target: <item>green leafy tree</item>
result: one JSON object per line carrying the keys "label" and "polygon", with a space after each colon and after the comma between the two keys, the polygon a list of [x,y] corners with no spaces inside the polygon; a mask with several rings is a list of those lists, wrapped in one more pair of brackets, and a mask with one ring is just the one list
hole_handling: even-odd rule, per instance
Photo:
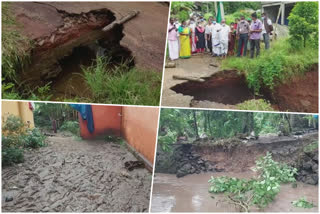
{"label": "green leafy tree", "polygon": [[299,44],[301,40],[304,48],[307,44],[307,41],[311,39],[312,36],[314,41],[317,43],[318,39],[318,2],[298,2],[294,7],[288,18],[289,20],[289,33],[291,37],[290,41],[292,45],[297,46],[295,45]]}

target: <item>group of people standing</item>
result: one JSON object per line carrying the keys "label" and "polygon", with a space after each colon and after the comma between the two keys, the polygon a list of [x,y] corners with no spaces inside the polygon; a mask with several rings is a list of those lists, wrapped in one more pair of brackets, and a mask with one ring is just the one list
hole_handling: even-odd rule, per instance
{"label": "group of people standing", "polygon": [[201,16],[197,17],[191,17],[188,23],[186,21],[182,21],[181,26],[175,19],[170,18],[168,33],[168,39],[169,57],[171,60],[175,60],[179,58],[190,58],[192,54],[199,53],[204,53],[206,49],[212,56],[225,58],[234,55],[234,51],[236,48],[238,57],[245,56],[247,55],[247,51],[250,51],[250,57],[258,56],[260,53],[260,39],[262,35],[264,41],[266,50],[270,48],[270,36],[272,33],[273,29],[271,20],[268,18],[266,13],[261,14],[262,20],[258,19],[256,13],[251,14],[251,19],[246,20],[243,15],[228,26],[223,19],[219,24],[214,17],[209,17],[208,21],[204,20]]}

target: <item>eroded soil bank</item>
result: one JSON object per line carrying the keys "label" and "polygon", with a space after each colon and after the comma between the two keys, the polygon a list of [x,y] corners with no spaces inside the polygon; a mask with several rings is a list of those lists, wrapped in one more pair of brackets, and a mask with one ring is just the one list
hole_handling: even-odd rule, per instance
{"label": "eroded soil bank", "polygon": [[48,137],[49,146],[45,147],[30,152],[26,152],[25,157],[25,162],[11,167],[6,167],[2,169],[2,211],[7,212],[147,212],[149,207],[149,203],[151,180],[151,174],[144,168],[136,168],[130,171],[125,168],[125,163],[138,160],[127,150],[119,145],[98,140],[95,141],[75,140],[71,137],[59,136]]}
{"label": "eroded soil bank", "polygon": [[[202,77],[196,73],[192,76],[204,80],[204,82],[190,81],[184,81],[170,87],[170,90],[187,98],[189,98],[190,102],[185,104],[193,107],[206,108],[237,108],[236,104],[239,104],[252,99],[263,99],[268,101],[275,110],[284,111],[303,112],[318,113],[318,66],[316,63],[310,70],[302,75],[296,76],[277,86],[274,90],[266,89],[261,90],[260,95],[255,95],[252,89],[248,89],[248,84],[244,75],[237,71],[233,70],[226,70],[216,72],[209,77],[206,76]],[[179,102],[176,106],[182,106]],[[167,102],[167,98],[165,97],[165,102]],[[166,72],[170,72],[169,68]],[[174,103],[173,99],[170,103]],[[194,72],[197,72],[196,68]]]}
{"label": "eroded soil bank", "polygon": [[[196,174],[188,175],[182,178],[177,178],[175,175],[171,174],[156,173],[154,179],[151,211],[154,212],[239,212],[238,209],[224,201],[224,194],[214,194],[214,198],[210,197],[213,195],[208,192],[209,186],[208,181],[211,176],[217,177],[224,176],[228,176],[242,178],[249,178],[253,176],[252,171],[248,171],[244,172],[220,172]],[[292,188],[290,184],[282,185],[279,193],[271,204],[267,208],[260,210],[254,208],[249,211],[256,212],[318,212],[318,186],[309,185],[299,182],[297,184],[297,188]],[[298,199],[304,196],[309,200],[313,202],[317,207],[310,209],[297,208],[292,205],[291,202]]]}
{"label": "eroded soil bank", "polygon": [[[168,5],[156,2],[143,3],[99,2],[21,2],[11,3],[17,23],[22,25],[21,34],[31,40],[33,44],[30,48],[30,61],[19,76],[18,90],[22,94],[29,94],[37,88],[50,83],[54,99],[61,99],[79,97],[91,97],[83,77],[82,66],[87,66],[94,63],[96,55],[110,57],[112,65],[121,63],[130,59],[130,66],[136,66],[142,69],[148,69],[161,72],[162,68],[168,10]],[[117,25],[106,33],[101,29],[114,21],[118,21],[134,11],[139,11],[139,15],[127,23]]]}
{"label": "eroded soil bank", "polygon": [[163,152],[158,146],[156,164],[156,172],[163,173],[169,173],[176,174],[178,178],[191,174],[198,174],[204,172],[241,172],[248,171],[255,165],[255,161],[260,157],[265,155],[268,152],[272,153],[273,160],[286,163],[294,167],[298,168],[298,174],[297,179],[308,184],[318,184],[318,148],[311,151],[305,151],[306,146],[318,141],[318,132],[312,131],[303,135],[295,136],[262,136],[257,140],[243,140],[236,138],[215,141],[211,142],[210,140],[181,144],[173,144],[172,153]]}

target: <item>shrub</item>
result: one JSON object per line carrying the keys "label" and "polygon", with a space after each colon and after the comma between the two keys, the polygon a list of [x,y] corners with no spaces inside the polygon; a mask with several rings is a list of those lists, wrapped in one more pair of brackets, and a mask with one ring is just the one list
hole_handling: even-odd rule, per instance
{"label": "shrub", "polygon": [[272,108],[270,103],[269,102],[262,99],[254,99],[252,100],[248,100],[242,103],[235,105],[241,110],[249,110],[266,111],[273,111],[273,108]]}
{"label": "shrub", "polygon": [[23,149],[17,148],[4,148],[6,149],[2,149],[2,165],[5,166],[9,166],[15,163],[22,163],[24,160]]}
{"label": "shrub", "polygon": [[65,121],[59,129],[61,131],[67,131],[71,133],[76,136],[80,136],[80,131],[79,122],[77,121]]}
{"label": "shrub", "polygon": [[38,128],[34,128],[24,137],[23,138],[24,142],[24,146],[27,148],[33,148],[33,149],[45,146],[46,145],[45,140],[46,137],[44,136]]}
{"label": "shrub", "polygon": [[302,197],[298,200],[297,200],[290,202],[294,205],[293,206],[301,208],[312,208],[316,206],[311,202],[308,202],[306,198],[307,197]]}

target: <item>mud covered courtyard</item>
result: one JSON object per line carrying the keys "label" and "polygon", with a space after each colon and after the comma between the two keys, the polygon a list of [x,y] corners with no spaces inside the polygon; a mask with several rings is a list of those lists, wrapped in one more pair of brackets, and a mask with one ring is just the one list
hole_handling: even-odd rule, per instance
{"label": "mud covered courtyard", "polygon": [[58,134],[47,138],[48,146],[26,152],[24,157],[25,161],[23,163],[2,169],[2,211],[7,212],[147,212],[149,205],[150,189],[152,175],[144,168],[136,168],[131,171],[126,170],[125,163],[129,161],[136,161],[137,159],[124,146],[103,140],[77,140],[70,136],[66,136]]}

